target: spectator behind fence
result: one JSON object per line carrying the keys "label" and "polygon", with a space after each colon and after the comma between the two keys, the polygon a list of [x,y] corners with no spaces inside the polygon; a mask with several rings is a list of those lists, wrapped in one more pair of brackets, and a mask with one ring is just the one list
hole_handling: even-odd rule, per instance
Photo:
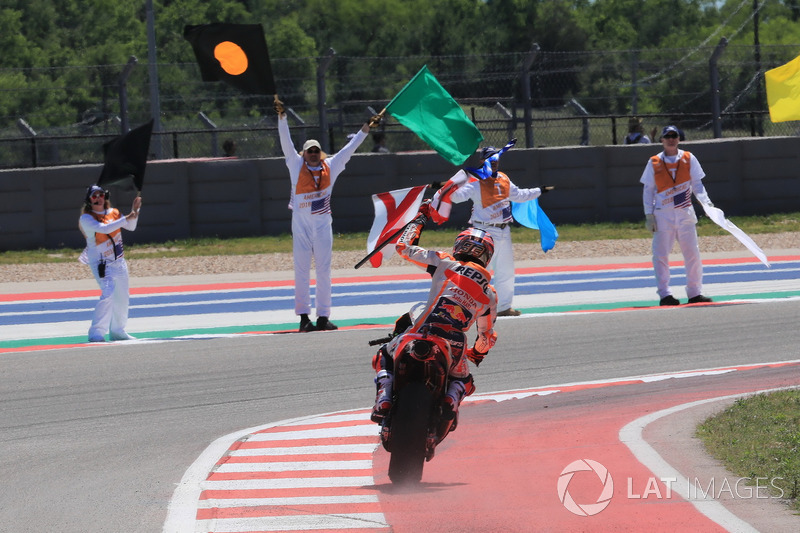
{"label": "spectator behind fence", "polygon": [[390,151],[385,145],[386,139],[384,133],[377,132],[372,135],[374,145],[371,152],[375,153],[390,153]]}
{"label": "spectator behind fence", "polygon": [[[651,139],[644,133],[644,129],[642,123],[642,119],[638,117],[630,117],[628,124],[628,133],[624,139],[624,144],[651,144]],[[651,136],[655,137],[655,127]]]}
{"label": "spectator behind fence", "polygon": [[231,139],[226,139],[222,146],[224,154],[224,157],[235,157],[237,147],[235,141]]}

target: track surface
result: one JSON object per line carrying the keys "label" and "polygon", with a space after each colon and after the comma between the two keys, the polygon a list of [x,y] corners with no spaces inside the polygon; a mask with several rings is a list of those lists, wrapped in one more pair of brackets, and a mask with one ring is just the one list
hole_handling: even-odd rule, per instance
{"label": "track surface", "polygon": [[[627,478],[635,495],[643,495],[650,473],[620,441],[619,430],[642,415],[697,399],[798,383],[796,366],[739,370],[720,374],[620,385],[564,387],[549,395],[553,384],[583,383],[698,369],[742,367],[796,359],[800,310],[796,280],[797,258],[773,259],[775,278],[741,279],[740,270],[763,276],[764,267],[745,260],[719,264],[730,281],[713,282],[707,274],[707,286],[718,305],[652,309],[652,274],[640,265],[569,267],[565,271],[521,273],[539,291],[518,299],[527,316],[499,321],[500,344],[475,373],[479,392],[514,390],[537,392],[531,397],[465,404],[459,429],[449,436],[425,471],[422,493],[399,494],[385,480],[385,452],[376,450],[376,427],[364,421],[374,393],[367,340],[382,335],[404,303],[336,309],[341,331],[308,335],[264,335],[295,328],[285,312],[245,311],[242,303],[231,313],[177,313],[186,303],[165,299],[166,309],[151,317],[139,313],[148,308],[135,296],[130,330],[142,340],[104,345],[83,344],[87,310],[67,314],[68,320],[53,320],[51,301],[91,307],[96,294],[81,296],[67,289],[63,298],[31,293],[3,296],[3,324],[0,328],[3,409],[0,413],[0,464],[6,488],[0,495],[0,522],[10,531],[144,531],[167,530],[259,531],[264,519],[282,527],[308,527],[309,516],[371,515],[366,525],[380,529],[446,531],[449,523],[428,514],[427,505],[444,500],[467,514],[458,524],[482,525],[489,507],[505,508],[511,531],[524,521],[534,530],[637,530],[638,507],[683,509],[696,526],[712,521],[680,498],[628,498]],[[306,470],[301,476],[248,471],[266,445],[240,456],[228,452],[235,441],[247,442],[254,427],[261,435],[288,434],[327,413],[357,418],[344,423],[364,433],[360,447],[345,452],[367,498],[341,514],[327,500],[270,502],[241,506],[231,498],[220,498],[202,483],[263,482],[268,479],[316,479]],[[579,517],[559,501],[558,481],[565,466],[585,458],[604,465],[616,483],[609,505],[596,515]],[[229,293],[224,283],[147,289],[140,297],[193,294],[203,300],[221,292],[232,298],[252,287],[240,287]],[[643,286],[580,290],[585,280],[550,280],[548,276],[595,275],[588,288],[598,287],[597,275],[626,279],[638,267]],[[577,504],[593,503],[599,494],[586,471],[575,473],[568,489]],[[373,285],[347,278],[348,285],[337,284],[333,292],[369,292]],[[210,467],[196,479],[188,479],[200,462],[210,460]],[[516,495],[490,502],[487,496],[503,488]],[[546,525],[526,510],[549,508]],[[309,497],[309,488],[303,487],[284,498]],[[396,279],[381,291],[411,292],[396,288]],[[290,453],[283,463],[306,462]],[[195,490],[196,498],[183,498],[182,489]],[[472,504],[466,494],[472,489],[480,495]],[[5,305],[36,304],[26,310]],[[259,442],[275,444],[281,440],[271,437]],[[29,321],[38,312],[46,321]],[[569,284],[573,290],[555,290]]]}

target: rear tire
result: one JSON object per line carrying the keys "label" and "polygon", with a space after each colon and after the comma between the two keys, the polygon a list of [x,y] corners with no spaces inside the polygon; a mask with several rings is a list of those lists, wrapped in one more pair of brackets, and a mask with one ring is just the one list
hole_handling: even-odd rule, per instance
{"label": "rear tire", "polygon": [[432,396],[430,391],[423,383],[413,382],[406,385],[398,394],[395,410],[392,416],[391,429],[392,434],[391,451],[388,474],[392,482],[396,484],[416,484],[421,480],[426,451],[426,442],[432,403]]}

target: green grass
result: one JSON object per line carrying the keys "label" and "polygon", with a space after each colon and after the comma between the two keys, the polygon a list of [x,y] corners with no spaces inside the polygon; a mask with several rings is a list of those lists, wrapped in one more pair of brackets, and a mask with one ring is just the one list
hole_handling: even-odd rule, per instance
{"label": "green grass", "polygon": [[785,498],[793,510],[800,511],[800,390],[788,390],[765,394],[761,394],[737,400],[731,407],[707,420],[698,427],[696,434],[702,440],[710,454],[723,463],[728,470],[738,476],[761,480],[758,486],[770,488],[772,496]]}
{"label": "green grass", "polygon": [[[161,243],[126,245],[126,257],[130,259],[143,258],[179,257],[276,253],[292,253],[291,235],[237,238],[207,238],[178,240]],[[558,226],[560,242],[617,239],[651,238],[642,222],[607,223]],[[749,235],[800,231],[800,212],[764,216],[742,217],[731,217],[732,221]],[[74,261],[81,249],[61,248],[0,252],[0,264],[50,263]],[[436,229],[435,225],[429,223],[424,235],[424,245],[431,248],[445,248],[452,246],[457,229]],[[365,250],[367,233],[336,234],[334,238],[334,251]],[[726,231],[717,226],[706,217],[702,217],[698,224],[698,235],[703,236],[726,235]],[[538,240],[538,231],[517,226],[512,228],[513,240],[520,242]]]}

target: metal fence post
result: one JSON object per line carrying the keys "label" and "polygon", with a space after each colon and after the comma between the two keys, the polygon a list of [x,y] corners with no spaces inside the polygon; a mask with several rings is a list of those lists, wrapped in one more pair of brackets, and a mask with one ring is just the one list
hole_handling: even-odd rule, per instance
{"label": "metal fence post", "polygon": [[538,43],[534,43],[528,55],[524,60],[521,75],[521,81],[523,97],[524,115],[526,143],[526,148],[532,148],[534,144],[532,125],[531,87],[530,86],[530,69],[540,49]]}
{"label": "metal fence post", "polygon": [[326,107],[326,93],[325,74],[331,63],[335,52],[333,48],[329,48],[325,57],[323,57],[317,69],[317,93],[319,120],[320,134],[319,140],[324,151],[330,152],[330,143],[328,133],[328,125]]}
{"label": "metal fence post", "polygon": [[639,57],[639,50],[634,50],[632,55],[631,76],[632,95],[631,98],[631,113],[634,115],[638,114],[638,79]]}
{"label": "metal fence post", "polygon": [[198,117],[205,126],[208,129],[212,131],[211,138],[212,148],[211,152],[213,157],[218,157],[218,140],[217,125],[202,111],[198,113]]}
{"label": "metal fence post", "polygon": [[[159,84],[155,38],[155,18],[152,0],[146,0],[146,13],[148,48],[148,65],[150,88],[149,86],[151,114],[154,121],[153,132],[162,132],[161,119]],[[156,159],[160,159],[162,154],[161,137],[157,136],[159,141],[150,145]]]}
{"label": "metal fence post", "polygon": [[718,60],[728,43],[727,38],[722,37],[719,43],[716,47],[709,60],[710,82],[710,88],[712,96],[712,119],[714,138],[722,138],[720,95],[719,94],[719,75],[717,65]]}
{"label": "metal fence post", "polygon": [[589,122],[588,118],[589,114],[587,110],[573,97],[568,103],[570,105],[581,115],[585,118],[582,119],[582,132],[580,144],[582,146],[589,146]]}
{"label": "metal fence post", "polygon": [[[758,0],[753,0],[754,46],[754,57],[756,70],[759,75],[759,78],[763,78],[761,64],[761,60],[759,32],[759,12],[761,7]],[[757,106],[760,110],[764,108],[764,98],[761,80],[756,85],[756,98]],[[764,135],[763,121],[760,115],[757,118],[757,126],[758,136],[763,137]]]}
{"label": "metal fence post", "polygon": [[507,122],[507,135],[509,140],[514,136],[515,124],[514,118],[511,112],[504,106],[499,102],[495,102],[494,108]]}
{"label": "metal fence post", "polygon": [[18,129],[26,136],[30,138],[31,150],[31,157],[32,165],[34,168],[38,166],[38,151],[36,141],[36,137],[37,133],[32,128],[26,121],[20,118],[17,122]]}
{"label": "metal fence post", "polygon": [[134,67],[138,61],[135,56],[130,56],[128,62],[121,73],[118,81],[120,109],[121,131],[122,136],[130,130],[128,119],[127,81]]}

